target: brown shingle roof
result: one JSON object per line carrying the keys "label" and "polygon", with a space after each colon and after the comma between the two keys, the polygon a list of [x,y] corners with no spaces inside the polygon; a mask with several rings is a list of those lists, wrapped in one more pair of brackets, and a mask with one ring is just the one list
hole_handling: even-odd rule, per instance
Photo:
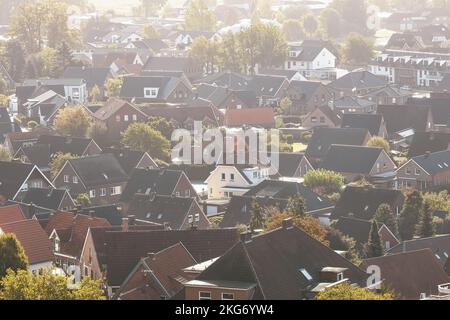
{"label": "brown shingle roof", "polygon": [[2,207],[0,207],[0,225],[18,221],[26,219],[20,207],[20,205],[16,204],[18,205],[10,205]]}
{"label": "brown shingle roof", "polygon": [[234,109],[229,109],[226,111],[225,118],[226,118],[225,123],[228,126],[237,126],[248,125],[268,127],[275,127],[275,115],[272,107],[268,107],[256,108]]}

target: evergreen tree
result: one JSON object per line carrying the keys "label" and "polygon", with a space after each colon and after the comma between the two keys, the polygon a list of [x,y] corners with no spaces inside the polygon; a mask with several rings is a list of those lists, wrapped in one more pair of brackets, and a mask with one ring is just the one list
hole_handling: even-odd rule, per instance
{"label": "evergreen tree", "polygon": [[255,200],[253,200],[251,205],[251,209],[250,230],[253,231],[257,229],[263,229],[264,227],[265,219],[263,209]]}
{"label": "evergreen tree", "polygon": [[408,194],[405,201],[401,212],[400,227],[399,229],[402,240],[410,240],[414,235],[416,226],[419,220],[420,214],[422,210],[423,203],[423,199],[421,193],[415,190]]}
{"label": "evergreen tree", "polygon": [[383,253],[383,249],[380,237],[378,233],[379,227],[378,229],[378,224],[376,220],[372,220],[372,223],[368,241],[365,247],[365,250],[366,258],[378,257],[382,255]]}
{"label": "evergreen tree", "polygon": [[424,206],[422,213],[420,217],[419,222],[416,229],[416,235],[422,238],[429,237],[433,236],[435,233],[435,228],[433,222],[433,212],[430,207],[429,204],[425,203]]}
{"label": "evergreen tree", "polygon": [[57,57],[59,66],[61,70],[61,74],[65,69],[65,68],[71,65],[72,65],[73,61],[72,51],[66,41],[62,41],[60,45],[57,48]]}
{"label": "evergreen tree", "polygon": [[15,271],[28,268],[28,259],[22,246],[14,234],[2,234],[0,237],[0,279],[6,275],[8,269]]}
{"label": "evergreen tree", "polygon": [[294,196],[290,198],[289,199],[285,211],[293,215],[294,216],[299,216],[301,217],[305,215],[305,209],[304,200],[302,197],[298,196]]}
{"label": "evergreen tree", "polygon": [[382,203],[377,209],[374,216],[374,219],[379,223],[385,224],[394,234],[394,235],[398,236],[398,225],[397,220],[391,208],[388,204]]}

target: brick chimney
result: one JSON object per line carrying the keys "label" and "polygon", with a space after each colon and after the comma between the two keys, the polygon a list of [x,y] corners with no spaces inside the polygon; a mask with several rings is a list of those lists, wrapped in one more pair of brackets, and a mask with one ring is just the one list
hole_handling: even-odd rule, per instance
{"label": "brick chimney", "polygon": [[89,210],[89,215],[91,218],[95,218],[95,211],[93,210]]}
{"label": "brick chimney", "polygon": [[122,231],[129,231],[129,219],[127,217],[123,217],[125,218],[122,218]]}

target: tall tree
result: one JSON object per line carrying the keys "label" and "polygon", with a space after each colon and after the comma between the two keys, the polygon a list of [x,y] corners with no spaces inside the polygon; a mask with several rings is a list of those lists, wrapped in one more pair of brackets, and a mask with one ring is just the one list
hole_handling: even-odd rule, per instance
{"label": "tall tree", "polygon": [[219,47],[219,62],[224,69],[232,71],[237,72],[241,71],[241,65],[238,50],[239,43],[236,35],[230,31],[222,36],[222,41]]}
{"label": "tall tree", "polygon": [[415,190],[407,194],[400,216],[401,216],[400,223],[400,233],[402,240],[410,240],[414,235],[416,226],[419,221],[420,216],[422,209],[423,204],[423,200],[422,196],[420,192]]}
{"label": "tall tree", "polygon": [[383,255],[383,248],[381,240],[378,231],[379,231],[378,224],[376,220],[372,220],[372,223],[369,235],[369,237],[368,241],[365,246],[365,254],[367,258],[379,257],[379,256]]}
{"label": "tall tree", "polygon": [[251,204],[251,208],[250,210],[251,214],[250,225],[250,230],[253,231],[257,229],[263,229],[265,224],[265,214],[263,208],[255,201],[257,200],[253,200]]}
{"label": "tall tree", "polygon": [[435,234],[435,227],[433,221],[433,212],[430,206],[430,205],[425,202],[420,217],[419,222],[416,228],[416,235],[422,238],[431,237]]}
{"label": "tall tree", "polygon": [[369,39],[364,38],[361,34],[355,33],[350,33],[347,37],[344,44],[343,51],[342,55],[346,63],[359,65],[366,64],[372,59],[374,54],[373,47],[373,42]]}
{"label": "tall tree", "polygon": [[22,246],[14,234],[0,234],[0,280],[7,274],[8,269],[15,271],[28,268],[28,259]]}
{"label": "tall tree", "polygon": [[286,39],[289,41],[298,41],[302,39],[304,35],[303,27],[302,23],[298,20],[290,19],[284,21],[282,26],[282,30]]}
{"label": "tall tree", "polygon": [[383,203],[381,204],[380,204],[375,213],[374,218],[378,223],[386,225],[394,235],[398,236],[398,223],[396,218],[391,208],[388,204],[384,203]]}
{"label": "tall tree", "polygon": [[25,63],[25,52],[22,45],[19,41],[15,40],[10,40],[6,42],[4,56],[4,60],[6,60],[6,64],[8,72],[15,82],[20,82],[23,80]]}
{"label": "tall tree", "polygon": [[119,78],[114,78],[108,79],[105,85],[106,92],[106,96],[110,98],[114,97],[118,97],[120,94],[121,89],[123,82],[123,78]]}
{"label": "tall tree", "polygon": [[186,10],[185,17],[185,30],[206,31],[215,31],[216,27],[216,17],[213,12],[209,11],[209,10],[206,4],[203,0],[192,0]]}
{"label": "tall tree", "polygon": [[54,124],[56,131],[62,134],[77,137],[85,137],[87,133],[89,127],[91,123],[91,119],[84,107],[80,106],[74,107],[68,107],[59,110],[54,122]]}
{"label": "tall tree", "polygon": [[300,216],[305,216],[305,203],[303,198],[299,196],[293,196],[289,198],[285,211],[293,215],[293,216],[297,216],[302,217]]}
{"label": "tall tree", "polygon": [[325,9],[321,11],[319,18],[319,24],[324,34],[329,38],[335,38],[340,36],[341,30],[341,17],[338,11],[332,8],[325,8]]}
{"label": "tall tree", "polygon": [[304,31],[311,37],[315,34],[318,28],[318,22],[316,18],[311,14],[306,16],[305,16],[302,23]]}
{"label": "tall tree", "polygon": [[50,163],[51,175],[52,178],[55,178],[59,172],[65,164],[67,160],[69,160],[77,158],[77,156],[69,153],[65,153],[59,152],[55,156]]}

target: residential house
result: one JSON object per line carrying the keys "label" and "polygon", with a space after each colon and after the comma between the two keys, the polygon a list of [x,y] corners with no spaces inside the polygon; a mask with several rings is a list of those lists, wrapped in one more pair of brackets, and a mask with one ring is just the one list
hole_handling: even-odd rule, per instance
{"label": "residential house", "polygon": [[380,89],[386,86],[388,82],[377,75],[367,71],[363,70],[355,70],[339,78],[332,82],[328,85],[329,89],[333,91],[335,94],[336,99],[340,97],[346,96],[359,95],[363,95],[373,90]]}
{"label": "residential house", "polygon": [[21,202],[23,203],[32,205],[53,210],[72,210],[76,208],[76,204],[70,194],[66,189],[57,189],[35,188],[29,188],[25,193]]}
{"label": "residential house", "polygon": [[252,91],[256,96],[259,102],[259,106],[278,106],[281,99],[285,97],[287,90],[289,86],[289,81],[286,77],[282,76],[262,75],[258,74],[251,77],[248,82],[246,90]]}
{"label": "residential house", "polygon": [[59,110],[67,106],[67,100],[61,95],[51,90],[45,92],[36,96],[31,96],[23,106],[27,116],[32,119],[35,119],[37,123],[43,126],[52,126],[56,116]]}
{"label": "residential house", "polygon": [[121,139],[121,133],[127,129],[130,124],[138,122],[145,122],[148,117],[141,111],[131,103],[117,98],[113,98],[108,100],[105,104],[93,113],[93,118],[100,123],[102,123],[107,129],[106,134],[108,138],[113,141],[117,141]]}
{"label": "residential house", "polygon": [[14,234],[24,249],[25,254],[28,258],[29,267],[28,268],[30,272],[37,273],[42,272],[44,269],[52,267],[54,259],[51,243],[47,235],[37,220],[31,219],[21,220],[3,224],[0,225],[0,234],[9,233]]}
{"label": "residential house", "polygon": [[336,112],[327,106],[320,106],[309,112],[302,121],[302,126],[306,128],[323,127],[328,127],[333,128],[340,127],[342,119],[340,112]]}
{"label": "residential house", "polygon": [[339,112],[343,114],[348,113],[371,113],[376,112],[377,105],[376,102],[366,99],[361,98],[357,96],[343,96],[333,100],[328,103],[329,107],[336,111],[334,112]]}
{"label": "residential house", "polygon": [[99,154],[85,157],[67,160],[59,172],[55,177],[53,182],[57,188],[66,188],[70,193],[74,198],[80,194],[88,194],[92,205],[108,204],[117,203],[128,180],[128,176],[123,170],[120,164],[112,154]]}
{"label": "residential house", "polygon": [[450,184],[450,150],[445,150],[432,153],[428,152],[422,155],[416,156],[410,159],[397,169],[397,188],[415,188],[421,190],[426,190],[436,188],[440,186],[446,186]]}
{"label": "residential house", "polygon": [[226,110],[225,115],[225,121],[224,125],[228,127],[241,127],[246,125],[249,126],[267,128],[267,129],[275,127],[275,115],[274,111],[272,107],[254,107],[256,108],[234,109],[230,109]]}
{"label": "residential house", "polygon": [[127,175],[131,175],[132,171],[137,168],[141,169],[150,168],[156,169],[158,166],[152,158],[147,152],[140,151],[123,148],[104,148],[101,153],[108,154],[112,154],[116,158]]}
{"label": "residential house", "polygon": [[179,71],[183,72],[190,81],[198,79],[203,75],[203,64],[195,61],[188,57],[157,56],[149,58],[143,68],[144,71]]}
{"label": "residential house", "polygon": [[421,39],[421,38],[412,33],[395,33],[390,36],[388,43],[385,45],[385,49],[389,49],[409,51],[420,51],[424,49],[425,45]]}
{"label": "residential house", "polygon": [[333,96],[331,91],[323,84],[317,81],[303,81],[293,80],[289,82],[289,86],[287,89],[287,95],[292,102],[292,107],[289,113],[294,114],[303,114],[314,111],[318,107],[326,106]]}
{"label": "residential house", "polygon": [[450,132],[415,132],[412,139],[408,149],[408,158],[426,154],[428,152],[432,153],[440,151],[444,151],[450,149]]}
{"label": "residential house", "polygon": [[112,31],[103,36],[102,42],[111,43],[119,43],[124,44],[137,41],[140,41],[144,39],[143,35],[143,26],[130,25],[123,28],[121,28]]}
{"label": "residential house", "polygon": [[376,102],[379,106],[380,105],[405,104],[408,99],[412,97],[413,93],[411,90],[407,90],[406,88],[400,87],[393,85],[389,85],[379,89],[375,89],[368,92],[360,97],[370,101]]}
{"label": "residential house", "polygon": [[9,133],[21,132],[20,126],[11,119],[7,108],[0,106],[0,144],[4,143],[6,138]]}
{"label": "residential house", "polygon": [[138,194],[133,197],[126,214],[134,216],[136,220],[147,221],[160,224],[165,224],[173,230],[184,230],[195,226],[201,229],[206,229],[210,227],[210,223],[199,204],[196,198],[186,197],[178,197],[152,194],[148,195],[144,194]]}
{"label": "residential house", "polygon": [[5,224],[6,224],[18,221],[25,220],[26,218],[22,210],[20,205],[16,204],[8,204],[4,206],[0,206],[0,225]]}
{"label": "residential house", "polygon": [[281,152],[276,155],[272,153],[269,155],[270,159],[272,155],[278,158],[277,165],[276,167],[272,166],[269,173],[270,176],[277,176],[279,180],[294,180],[302,178],[308,171],[314,170],[314,168],[307,158],[304,153],[295,153]]}
{"label": "residential house", "polygon": [[240,109],[251,108],[259,105],[258,103],[255,92],[248,90],[237,90],[231,89],[227,87],[223,87],[215,85],[207,84],[202,84],[197,87],[194,95],[193,100],[200,98],[211,102],[213,105],[219,109]]}
{"label": "residential house", "polygon": [[433,121],[434,130],[444,132],[450,132],[449,126],[450,114],[450,109],[447,107],[450,103],[450,98],[447,93],[431,93],[429,98],[408,98],[406,105],[412,105],[418,107],[429,107],[431,110]]}
{"label": "residential house", "polygon": [[362,146],[336,145],[333,144],[329,149],[320,166],[321,168],[341,173],[346,181],[355,181],[363,177],[376,185],[389,187],[393,185],[395,177],[397,166],[383,148]]}
{"label": "residential house", "polygon": [[15,154],[20,147],[25,146],[30,146],[36,143],[41,134],[49,134],[58,135],[55,131],[51,129],[42,127],[37,127],[31,132],[15,132],[6,134],[5,142],[4,143],[5,147],[9,150],[11,154]]}
{"label": "residential house", "polygon": [[110,68],[104,67],[87,67],[84,66],[80,67],[67,67],[61,77],[62,78],[70,79],[77,78],[82,79],[86,82],[86,86],[89,94],[95,86],[100,90],[101,97],[105,97],[106,91],[105,86],[108,80],[113,78],[112,76]]}
{"label": "residential house", "polygon": [[381,114],[352,114],[344,113],[342,116],[341,128],[358,128],[367,129],[372,136],[377,136],[381,137],[386,138],[388,137],[386,125],[385,121]]}
{"label": "residential house", "polygon": [[290,300],[313,299],[315,295],[325,288],[345,282],[358,285],[365,286],[366,273],[332,250],[293,225],[291,218],[283,221],[282,227],[266,233],[252,237],[251,234],[247,234],[225,254],[215,261],[204,271],[200,275],[184,284],[184,290],[181,294],[183,299],[190,300],[244,300],[281,299]]}
{"label": "residential house", "polygon": [[148,38],[144,38],[144,39],[131,42],[126,45],[125,48],[132,48],[136,49],[140,51],[150,51],[156,54],[157,54],[163,49],[167,49],[168,45],[161,39],[153,38],[155,39]]}

